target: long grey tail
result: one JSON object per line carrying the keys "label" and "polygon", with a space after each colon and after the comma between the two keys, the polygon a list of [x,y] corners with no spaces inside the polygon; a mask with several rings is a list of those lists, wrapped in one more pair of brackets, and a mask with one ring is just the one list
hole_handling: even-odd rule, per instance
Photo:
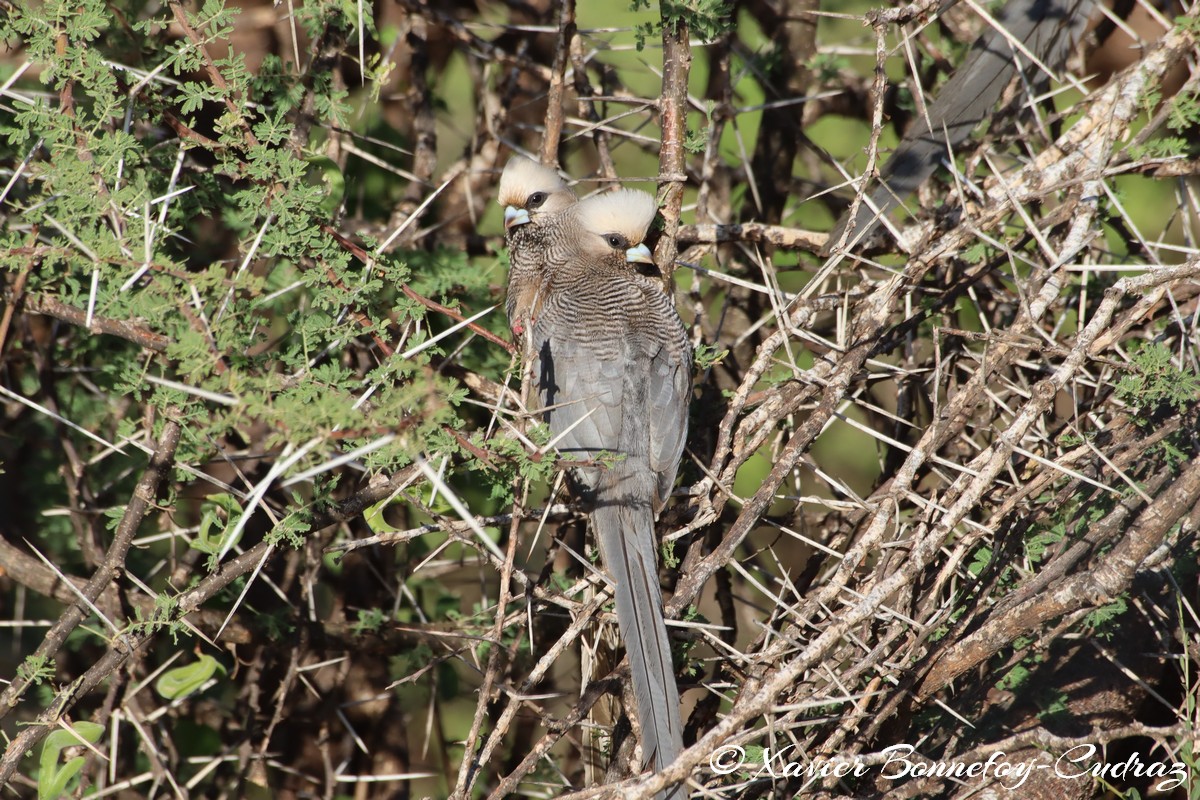
{"label": "long grey tail", "polygon": [[[620,632],[629,657],[638,717],[643,735],[642,747],[646,763],[659,770],[671,763],[682,750],[682,728],[679,696],[664,619],[662,596],[657,579],[654,517],[650,504],[653,484],[641,475],[631,476],[619,465],[603,478],[592,514],[593,525],[603,560],[615,582],[615,603]],[[661,800],[680,800],[686,796],[685,787],[678,785],[656,796]]]}

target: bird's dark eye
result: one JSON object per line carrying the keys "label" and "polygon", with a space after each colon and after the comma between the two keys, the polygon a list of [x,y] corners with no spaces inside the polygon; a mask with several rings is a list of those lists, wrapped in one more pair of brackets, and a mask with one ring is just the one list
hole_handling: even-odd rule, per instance
{"label": "bird's dark eye", "polygon": [[627,249],[629,246],[627,239],[623,236],[619,234],[611,233],[604,236],[606,242],[614,249]]}
{"label": "bird's dark eye", "polygon": [[529,210],[538,208],[547,200],[547,194],[543,192],[535,192],[529,196],[525,207]]}

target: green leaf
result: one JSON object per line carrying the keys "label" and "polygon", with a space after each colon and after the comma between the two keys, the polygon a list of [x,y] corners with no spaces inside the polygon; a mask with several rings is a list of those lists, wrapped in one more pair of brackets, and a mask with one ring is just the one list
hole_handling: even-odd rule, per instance
{"label": "green leaf", "polygon": [[968,573],[973,577],[978,577],[990,562],[993,554],[991,548],[984,546],[976,550],[970,563],[967,568]]}
{"label": "green leaf", "polygon": [[718,347],[719,346],[702,343],[695,348],[694,357],[695,368],[700,371],[703,371],[722,361],[729,354],[729,350]]}
{"label": "green leaf", "polygon": [[95,744],[106,730],[104,726],[88,721],[80,721],[75,723],[71,730],[56,730],[45,739],[39,761],[38,790],[38,800],[55,800],[65,795],[67,783],[81,770],[85,762],[84,757],[80,756],[72,758],[60,766],[58,762],[62,749],[86,743]]}
{"label": "green leaf", "polygon": [[194,663],[169,670],[158,679],[155,685],[156,691],[167,700],[176,700],[195,692],[210,679],[219,670],[224,673],[224,668],[214,657],[204,654]]}
{"label": "green leaf", "polygon": [[752,745],[745,748],[745,763],[750,764],[761,764],[765,763],[766,750],[762,746]]}
{"label": "green leaf", "polygon": [[[243,512],[241,505],[233,496],[226,493],[220,493],[207,496],[202,507],[202,514],[197,537],[189,543],[192,548],[211,555],[220,552],[225,545],[224,539],[227,533],[235,528]],[[236,544],[236,540],[228,544],[229,548]],[[241,538],[240,531],[237,539]]]}
{"label": "green leaf", "polygon": [[367,508],[364,514],[364,519],[374,535],[399,532],[400,529],[396,528],[388,523],[384,517],[384,511],[393,501],[390,497]]}

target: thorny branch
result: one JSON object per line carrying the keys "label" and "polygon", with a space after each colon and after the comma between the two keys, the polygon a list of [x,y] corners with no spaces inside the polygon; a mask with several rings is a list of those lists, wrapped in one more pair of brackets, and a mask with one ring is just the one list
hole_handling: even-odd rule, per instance
{"label": "thorny branch", "polygon": [[[0,761],[0,783],[16,779],[26,752],[67,719],[130,720],[160,782],[228,780],[333,796],[343,781],[414,780],[419,794],[646,798],[679,781],[714,796],[976,796],[990,785],[929,778],[893,787],[712,771],[711,754],[729,744],[881,764],[888,745],[919,742],[924,761],[982,760],[999,751],[1042,759],[1082,744],[1156,746],[1154,758],[1169,762],[1193,733],[1184,691],[1195,665],[1195,549],[1200,511],[1200,382],[1200,226],[1185,155],[1161,157],[1148,148],[1173,132],[1197,83],[1196,8],[1134,49],[1128,67],[1034,99],[1015,81],[987,124],[887,222],[897,237],[868,254],[828,228],[868,201],[904,91],[924,99],[993,25],[970,4],[923,2],[872,10],[846,44],[823,50],[836,21],[805,0],[755,0],[738,7],[766,36],[735,29],[703,42],[705,4],[660,9],[661,33],[629,67],[633,38],[573,4],[503,4],[505,18],[474,19],[474,9],[406,0],[373,21],[405,32],[397,48],[373,54],[396,68],[379,97],[403,144],[379,147],[378,131],[327,130],[334,148],[406,177],[376,220],[365,201],[311,227],[369,274],[373,259],[357,235],[379,227],[398,232],[393,257],[431,266],[447,251],[467,259],[451,277],[414,271],[412,284],[387,287],[429,316],[389,330],[462,323],[469,333],[395,381],[457,380],[462,394],[417,393],[371,438],[332,420],[311,446],[331,449],[319,472],[291,484],[288,418],[238,419],[216,433],[174,408],[165,415],[143,396],[111,397],[111,425],[81,448],[69,423],[81,397],[103,396],[89,371],[59,360],[107,342],[138,353],[147,374],[169,375],[193,333],[222,381],[267,351],[292,320],[247,319],[271,333],[261,353],[223,346],[190,271],[122,251],[105,265],[182,286],[183,333],[168,337],[160,320],[46,288],[30,290],[44,259],[64,259],[77,246],[33,226],[5,255],[18,269],[5,281],[0,350],[8,440],[19,441],[30,419],[51,418],[60,441],[31,445],[61,455],[77,526],[123,503],[110,540],[71,573],[38,556],[48,543],[37,528],[4,527],[0,556],[4,590],[62,603],[22,664],[55,663],[53,703],[35,708],[24,669],[0,694],[0,713],[23,721]],[[621,651],[595,645],[615,624],[579,510],[563,502],[522,396],[513,345],[467,312],[500,302],[494,168],[516,147],[581,178],[657,180],[663,224],[654,256],[698,342],[718,349],[701,360],[683,480],[662,519],[665,606],[672,625],[690,747],[660,776],[630,776],[630,721],[617,704],[629,672]],[[394,318],[348,303],[339,309],[340,343],[260,376],[268,394],[332,363],[352,366],[368,406],[379,363],[404,350],[383,330]],[[157,709],[137,689],[181,651],[163,633],[184,623],[239,666],[232,699],[200,693]],[[252,507],[235,550],[207,573],[195,543],[218,490]],[[160,718],[194,715],[222,740],[199,777]],[[179,35],[202,55],[199,79],[225,91],[230,81],[180,3],[171,4]],[[104,437],[151,453],[136,487],[102,476],[114,451]],[[410,446],[412,460],[386,476],[361,477],[370,448],[385,436]],[[205,123],[167,110],[163,128],[200,152],[219,147]],[[858,114],[863,133],[845,153],[819,123],[833,109]],[[459,420],[414,443],[411,428],[452,403]],[[1157,229],[1141,213],[1130,176],[1155,186]],[[316,260],[305,277],[353,295],[348,279]],[[209,403],[230,403],[241,385],[188,385]],[[64,645],[94,615],[102,632],[77,653]],[[81,85],[69,81],[54,98],[66,114],[80,111]],[[244,242],[215,285],[237,291]],[[249,149],[251,110],[223,101]],[[484,271],[491,286],[462,303],[468,271]],[[862,110],[836,105],[845,85],[872,96]],[[1058,691],[1063,717],[1046,715],[1038,685]],[[131,560],[157,546],[161,564],[141,574]],[[647,92],[645,65],[662,56],[661,84]],[[700,153],[687,116],[711,126]],[[452,60],[469,89],[461,98],[446,75]],[[1039,776],[1030,796],[1066,797]],[[281,532],[298,530],[300,547],[283,546]],[[149,584],[172,600],[163,616]],[[708,85],[688,81],[701,63]]]}

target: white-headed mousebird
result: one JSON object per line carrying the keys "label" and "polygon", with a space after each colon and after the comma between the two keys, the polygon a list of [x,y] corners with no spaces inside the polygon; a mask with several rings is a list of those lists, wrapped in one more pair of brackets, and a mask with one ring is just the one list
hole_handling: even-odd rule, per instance
{"label": "white-headed mousebird", "polygon": [[[692,355],[686,330],[671,300],[657,282],[634,271],[633,262],[653,262],[643,239],[656,212],[654,197],[636,190],[620,190],[583,199],[543,228],[546,281],[532,327],[532,370],[543,412],[563,457],[591,462],[569,471],[571,488],[588,509],[603,562],[613,581],[618,625],[628,654],[641,731],[644,765],[659,770],[674,760],[682,748],[680,701],[663,614],[663,601],[658,579],[655,522],[674,484],[685,442],[692,383]],[[674,799],[687,795],[682,785],[659,795]]]}
{"label": "white-headed mousebird", "polygon": [[562,212],[576,203],[576,196],[556,171],[522,156],[513,156],[503,170],[499,186],[498,202],[505,207],[504,221],[510,262],[506,306],[510,327],[516,337],[523,336],[540,304],[538,292],[545,282],[543,273],[546,243],[546,225]]}

